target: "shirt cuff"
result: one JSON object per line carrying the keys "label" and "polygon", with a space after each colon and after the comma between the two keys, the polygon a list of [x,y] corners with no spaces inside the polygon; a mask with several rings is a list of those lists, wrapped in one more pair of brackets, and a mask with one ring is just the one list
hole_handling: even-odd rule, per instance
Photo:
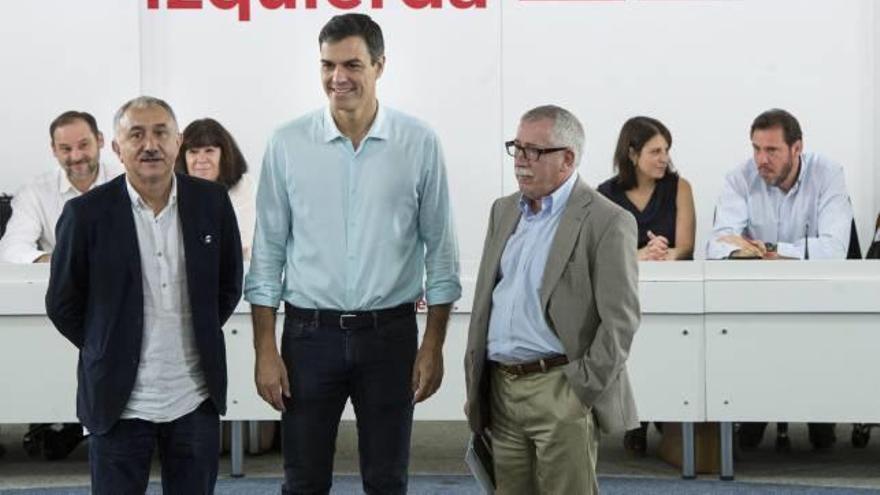
{"label": "shirt cuff", "polygon": [[786,258],[803,259],[804,251],[803,247],[799,247],[792,243],[777,243],[777,254]]}
{"label": "shirt cuff", "polygon": [[726,259],[732,253],[738,249],[738,247],[734,245],[719,241],[714,240],[710,242],[707,252],[707,259],[714,260]]}
{"label": "shirt cuff", "polygon": [[442,287],[431,288],[426,290],[425,297],[428,306],[450,304],[461,298],[461,288],[460,284],[453,283],[443,284]]}
{"label": "shirt cuff", "polygon": [[244,296],[245,300],[252,305],[264,306],[278,309],[280,302],[280,297],[273,297],[261,294],[251,293],[246,292]]}
{"label": "shirt cuff", "polygon": [[37,259],[44,255],[50,253],[34,249],[27,249],[25,250],[19,250],[12,252],[8,252],[4,253],[0,261],[19,264],[28,264],[36,262]]}

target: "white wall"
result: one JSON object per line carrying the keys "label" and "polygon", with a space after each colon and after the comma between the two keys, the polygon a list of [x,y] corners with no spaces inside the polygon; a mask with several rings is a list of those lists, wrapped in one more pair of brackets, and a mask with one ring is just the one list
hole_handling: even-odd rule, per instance
{"label": "white wall", "polygon": [[[672,159],[682,175],[693,183],[698,219],[697,256],[703,257],[704,241],[711,228],[712,212],[725,173],[748,158],[751,152],[748,131],[753,118],[770,107],[785,107],[801,120],[806,148],[826,154],[844,165],[851,194],[861,221],[873,210],[873,121],[873,93],[872,2],[747,0],[720,2],[576,2],[554,4],[552,9],[537,2],[509,3],[504,10],[504,56],[505,133],[514,134],[517,115],[535,103],[554,100],[571,107],[587,126],[587,157],[581,171],[593,185],[610,176],[613,151],[620,127],[627,118],[639,114],[657,117],[669,127],[673,136]],[[506,173],[507,190],[514,188],[513,173]],[[540,19],[552,11],[552,19]]]}
{"label": "white wall", "polygon": [[[580,171],[594,185],[611,175],[611,156],[621,124],[633,114],[652,115],[666,122],[674,135],[673,158],[682,175],[693,183],[698,215],[698,257],[711,224],[711,213],[724,174],[749,156],[748,126],[757,114],[773,105],[789,109],[802,121],[807,149],[823,152],[844,165],[864,246],[880,203],[880,174],[873,165],[879,150],[875,143],[877,31],[880,17],[870,0],[746,0],[667,2],[524,2],[495,0],[484,10],[433,9],[413,11],[395,0],[386,0],[384,10],[362,8],[381,23],[386,34],[388,65],[379,87],[381,101],[427,120],[444,141],[466,277],[476,272],[489,205],[494,197],[515,190],[509,159],[503,154],[502,141],[513,136],[519,114],[530,107],[551,101],[573,109],[587,127],[587,155]],[[325,103],[318,79],[317,32],[330,15],[341,12],[318,1],[319,8],[269,11],[253,0],[251,21],[239,22],[235,13],[206,6],[201,10],[146,10],[146,0],[12,2],[0,22],[1,43],[0,62],[8,74],[0,80],[4,111],[0,113],[0,130],[8,162],[0,179],[0,191],[11,191],[35,172],[54,166],[47,145],[48,121],[67,108],[91,109],[109,135],[113,110],[126,99],[142,92],[163,97],[175,107],[182,125],[202,116],[216,117],[234,133],[255,173],[259,170],[263,147],[271,130],[283,122]]]}
{"label": "white wall", "polygon": [[114,159],[109,143],[112,115],[121,102],[138,92],[140,87],[140,40],[137,28],[138,9],[136,3],[111,0],[74,1],[66,0],[42,0],[21,2],[5,2],[0,20],[0,64],[3,74],[0,78],[0,145],[3,163],[0,175],[0,192],[13,192],[32,176],[59,166],[50,151],[49,124],[59,114],[68,110],[85,110],[95,115],[108,140],[102,158]]}

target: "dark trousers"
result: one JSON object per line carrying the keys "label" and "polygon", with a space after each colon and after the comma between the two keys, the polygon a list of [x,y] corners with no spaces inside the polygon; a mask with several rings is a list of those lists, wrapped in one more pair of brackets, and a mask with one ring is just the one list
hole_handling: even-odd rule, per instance
{"label": "dark trousers", "polygon": [[[808,434],[810,442],[814,447],[821,448],[826,448],[831,446],[836,441],[835,428],[835,423],[808,423]],[[740,444],[752,448],[756,447],[760,444],[767,426],[768,422],[744,422],[739,425]],[[777,428],[781,425],[785,425],[783,430],[787,432],[787,423],[778,423]]]}
{"label": "dark trousers", "polygon": [[369,494],[406,494],[413,409],[411,375],[416,352],[418,328],[413,313],[358,329],[342,329],[335,325],[323,325],[314,319],[300,318],[287,314],[282,339],[282,356],[288,371],[292,398],[285,400],[286,412],[282,414],[282,433],[285,479],[282,494],[327,494],[332,484],[333,461],[338,425],[346,402],[350,397],[357,419],[359,457],[364,493]]}
{"label": "dark trousers", "polygon": [[154,423],[138,419],[119,420],[107,433],[99,435],[92,434],[89,438],[89,458],[93,494],[111,494],[115,495],[144,494],[147,488],[152,457],[157,444],[161,468],[163,494],[168,495],[175,494],[188,495],[213,493],[218,471],[219,433],[219,416],[211,400],[206,400],[193,412],[167,423]]}

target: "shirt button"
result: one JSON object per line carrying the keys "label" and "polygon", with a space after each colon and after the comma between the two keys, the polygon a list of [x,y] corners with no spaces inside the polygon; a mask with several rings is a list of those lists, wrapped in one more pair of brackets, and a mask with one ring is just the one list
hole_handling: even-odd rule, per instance
{"label": "shirt button", "polygon": [[162,252],[158,252],[157,255],[158,257],[162,257]]}
{"label": "shirt button", "polygon": [[167,287],[167,284],[163,283],[162,282],[161,286],[163,289]]}

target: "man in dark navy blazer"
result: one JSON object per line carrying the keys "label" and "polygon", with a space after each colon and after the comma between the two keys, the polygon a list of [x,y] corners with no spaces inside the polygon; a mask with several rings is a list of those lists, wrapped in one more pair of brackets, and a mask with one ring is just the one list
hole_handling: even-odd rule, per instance
{"label": "man in dark navy blazer", "polygon": [[46,300],[47,314],[60,332],[80,350],[78,368],[77,417],[90,432],[89,453],[93,494],[145,493],[152,455],[158,445],[164,494],[213,493],[218,464],[219,414],[225,413],[227,383],[224,340],[221,328],[240,300],[242,272],[241,244],[235,215],[225,189],[218,184],[172,173],[181,140],[173,111],[165,101],[150,97],[139,97],[125,103],[115,115],[113,148],[126,169],[126,174],[67,203],[56,227],[57,241]]}

